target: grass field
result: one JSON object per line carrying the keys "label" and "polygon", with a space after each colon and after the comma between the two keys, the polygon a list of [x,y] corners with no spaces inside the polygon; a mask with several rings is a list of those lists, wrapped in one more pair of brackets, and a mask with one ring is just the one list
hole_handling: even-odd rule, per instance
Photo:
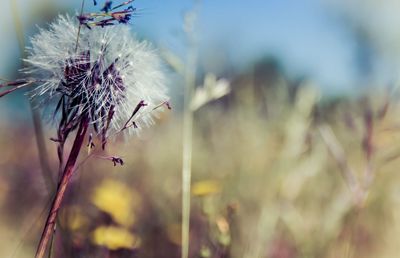
{"label": "grass field", "polygon": [[[248,82],[249,75],[244,74],[233,81],[231,94],[200,109],[194,118],[192,196],[190,231],[190,257],[396,257],[398,249],[399,218],[399,194],[398,157],[400,153],[396,93],[390,94],[375,92],[352,98],[333,100],[320,99],[318,91],[305,83],[294,89],[280,82],[274,85],[256,85]],[[179,257],[181,239],[181,163],[182,127],[180,111],[175,109],[161,117],[156,126],[129,140],[120,139],[109,148],[109,152],[124,157],[125,165],[121,167],[114,167],[111,162],[93,159],[85,163],[74,178],[63,207],[53,247],[55,257]],[[8,257],[16,250],[16,257],[32,257],[50,199],[41,174],[33,132],[29,124],[16,124],[11,122],[1,124],[1,222],[1,256]],[[48,154],[53,167],[57,166],[57,156]],[[54,153],[55,145],[48,140],[48,153]]]}

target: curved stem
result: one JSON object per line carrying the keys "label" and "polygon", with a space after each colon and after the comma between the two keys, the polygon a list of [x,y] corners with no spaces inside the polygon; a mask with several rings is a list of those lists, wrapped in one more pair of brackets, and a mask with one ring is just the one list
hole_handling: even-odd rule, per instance
{"label": "curved stem", "polygon": [[85,117],[81,122],[79,127],[68,159],[60,182],[58,186],[58,189],[50,210],[36,253],[35,258],[43,258],[46,252],[48,244],[52,237],[58,213],[65,195],[66,190],[69,185],[70,180],[73,174],[75,166],[77,160],[89,125],[88,121]]}

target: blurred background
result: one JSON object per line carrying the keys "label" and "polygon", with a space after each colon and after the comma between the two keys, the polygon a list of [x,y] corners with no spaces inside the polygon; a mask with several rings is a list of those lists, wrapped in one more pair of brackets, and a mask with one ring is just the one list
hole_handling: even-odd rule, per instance
{"label": "blurred background", "polygon": [[[396,258],[400,250],[400,177],[398,173],[400,150],[399,84],[400,50],[399,16],[400,2],[393,0],[296,0],[209,1],[137,0],[133,4],[138,10],[130,25],[135,34],[159,47],[168,74],[172,109],[161,117],[153,127],[132,138],[121,140],[109,146],[109,153],[123,157],[125,165],[115,168],[111,162],[91,160],[84,164],[74,178],[59,218],[56,237],[53,242],[53,257],[180,257],[181,240],[182,156],[182,114],[188,53],[197,52],[195,98],[197,105],[194,110],[191,223],[189,257],[219,258],[238,257],[250,258],[369,257]],[[23,91],[0,98],[0,257],[33,257],[53,192],[43,177],[36,141],[30,104]],[[29,45],[29,38],[60,14],[74,15],[79,12],[81,0],[2,0],[0,11],[0,77],[12,80],[20,77],[19,69],[23,67],[21,47]],[[56,144],[48,139],[56,134],[52,124],[43,123],[49,170],[58,170]],[[98,10],[103,0],[95,8],[92,1],[86,0],[86,12]],[[195,15],[194,29],[187,28]]]}

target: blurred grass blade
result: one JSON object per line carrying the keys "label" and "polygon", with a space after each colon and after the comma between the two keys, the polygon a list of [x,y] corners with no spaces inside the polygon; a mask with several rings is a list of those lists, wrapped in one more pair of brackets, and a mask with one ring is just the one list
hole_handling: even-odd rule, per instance
{"label": "blurred grass blade", "polygon": [[182,243],[181,258],[188,258],[189,254],[189,243],[190,223],[191,181],[192,153],[193,119],[193,112],[190,107],[192,101],[196,78],[197,51],[197,47],[194,32],[194,25],[196,18],[196,12],[197,6],[195,6],[193,11],[189,12],[185,15],[184,28],[189,41],[186,65],[184,79],[185,77],[184,100],[183,123],[183,148],[182,157],[183,161],[182,166],[182,238]]}
{"label": "blurred grass blade", "polygon": [[[39,112],[33,107],[35,106],[32,100],[29,100],[30,108],[32,113],[32,117],[36,139],[37,146],[40,164],[43,177],[49,193],[53,192],[55,189],[55,183],[52,174],[48,159],[48,155],[46,147],[45,140],[41,118]],[[11,5],[13,17],[13,21],[15,26],[17,36],[20,50],[21,57],[24,58],[25,54],[24,34],[22,24],[20,17],[16,0],[11,0]]]}
{"label": "blurred grass blade", "polygon": [[319,126],[319,131],[321,136],[333,158],[334,158],[340,169],[342,175],[345,181],[352,193],[356,193],[358,187],[358,183],[355,176],[354,171],[350,167],[347,160],[346,155],[343,148],[339,143],[331,128],[327,125]]}

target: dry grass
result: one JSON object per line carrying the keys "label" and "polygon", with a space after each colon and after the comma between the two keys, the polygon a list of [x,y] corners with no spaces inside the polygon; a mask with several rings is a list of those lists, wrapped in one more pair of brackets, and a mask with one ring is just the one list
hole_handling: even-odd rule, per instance
{"label": "dry grass", "polygon": [[[399,106],[393,98],[384,117],[378,117],[387,100],[382,94],[370,94],[373,98],[352,99],[329,105],[321,103],[315,90],[305,84],[295,91],[282,84],[261,89],[256,85],[246,83],[246,75],[234,82],[232,95],[199,110],[195,117],[193,140],[193,170],[190,257],[396,257],[400,218],[397,168],[399,164],[397,158],[400,148],[397,111]],[[61,229],[55,242],[55,257],[180,257],[181,209],[181,123],[178,110],[160,120],[159,125],[127,143],[117,143],[110,149],[110,153],[121,153],[127,164],[121,168],[114,168],[110,163],[97,160],[89,161],[74,180],[74,186],[68,194],[60,221]],[[2,237],[1,256],[9,257],[13,250],[18,249],[17,257],[31,257],[39,232],[37,227],[26,233],[29,223],[43,224],[43,215],[38,222],[38,215],[48,199],[45,194],[31,129],[13,124],[1,123],[1,148],[6,151],[0,156],[1,184],[1,221]],[[330,127],[345,155],[346,161],[364,197],[359,199],[351,188],[338,163],[320,133],[321,126]],[[374,114],[371,143],[373,150],[370,159],[366,159],[365,137],[367,130],[364,116],[367,109]],[[374,175],[366,186],[366,164],[372,164]],[[112,182],[114,191],[107,191],[105,182]],[[102,239],[96,232],[107,232]],[[56,157],[51,157],[56,168]],[[49,143],[48,149],[56,148]],[[17,246],[18,241],[24,242],[21,246]]]}

